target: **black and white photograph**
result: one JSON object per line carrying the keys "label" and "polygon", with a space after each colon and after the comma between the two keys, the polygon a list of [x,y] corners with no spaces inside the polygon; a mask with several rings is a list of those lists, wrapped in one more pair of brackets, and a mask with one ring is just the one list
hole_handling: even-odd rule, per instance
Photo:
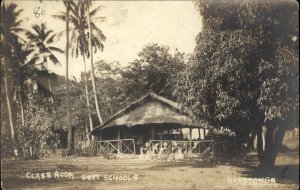
{"label": "black and white photograph", "polygon": [[0,85],[1,101],[1,189],[12,190],[184,190],[299,190],[299,3],[295,0],[90,0],[2,0],[1,5]]}

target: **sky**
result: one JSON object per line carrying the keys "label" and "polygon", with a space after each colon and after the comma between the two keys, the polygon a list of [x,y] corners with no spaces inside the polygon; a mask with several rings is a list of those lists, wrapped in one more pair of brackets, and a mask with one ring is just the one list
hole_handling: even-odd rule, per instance
{"label": "sky", "polygon": [[[182,52],[188,53],[192,53],[195,46],[195,38],[202,28],[202,20],[200,15],[196,10],[192,1],[93,1],[93,9],[101,5],[103,7],[97,16],[107,17],[104,22],[96,21],[97,26],[102,30],[107,39],[104,43],[104,48],[103,52],[98,51],[94,56],[94,61],[103,60],[110,62],[114,61],[118,61],[121,66],[126,66],[132,61],[138,57],[137,55],[142,49],[146,45],[150,43],[157,43],[161,45],[165,45],[170,47],[171,52],[177,49]],[[30,29],[32,25],[46,22],[48,28],[55,32],[59,32],[65,29],[65,23],[52,17],[65,9],[61,1],[14,1],[6,1],[7,3],[15,2],[21,10],[23,8],[22,17],[25,21],[22,25],[23,28]],[[74,58],[70,57],[69,75],[78,78],[83,70],[82,57]],[[55,54],[61,63],[61,66],[48,64],[48,68],[52,71],[61,75],[65,75],[65,56],[62,54]],[[61,37],[54,45],[65,50],[65,37]],[[43,13],[37,19],[33,11],[39,9],[39,13]],[[87,69],[90,70],[89,63]]]}

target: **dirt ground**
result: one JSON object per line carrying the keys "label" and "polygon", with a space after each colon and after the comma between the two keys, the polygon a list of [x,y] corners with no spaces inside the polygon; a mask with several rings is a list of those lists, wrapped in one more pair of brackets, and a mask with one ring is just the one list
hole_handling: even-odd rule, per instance
{"label": "dirt ground", "polygon": [[[248,159],[242,162],[208,161],[196,159],[173,162],[167,162],[151,160],[128,159],[106,160],[99,157],[82,157],[52,158],[22,161],[1,160],[1,186],[5,189],[62,189],[66,190],[70,189],[88,189],[111,190],[115,189],[130,190],[180,190],[219,189],[223,190],[242,189],[248,190],[257,189],[266,190],[270,189],[275,190],[298,189],[299,185],[299,159],[298,154],[279,155],[276,162],[277,168],[275,172],[265,175],[257,171],[257,161],[254,159]],[[264,179],[264,181],[259,181],[259,179]]]}

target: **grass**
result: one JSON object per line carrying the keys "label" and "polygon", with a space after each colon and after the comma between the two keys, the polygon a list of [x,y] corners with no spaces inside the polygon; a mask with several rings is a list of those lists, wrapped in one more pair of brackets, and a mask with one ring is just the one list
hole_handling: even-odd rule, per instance
{"label": "grass", "polygon": [[[240,189],[244,190],[257,189],[270,190],[275,188],[275,184],[259,184],[255,183],[239,184],[233,184],[229,183],[228,178],[233,179],[264,177],[270,176],[258,176],[256,169],[257,162],[254,157],[242,162],[228,162],[223,160],[211,162],[196,159],[177,162],[145,161],[136,159],[116,160],[107,160],[96,157],[69,157],[67,158],[51,158],[36,160],[19,161],[7,160],[1,160],[1,181],[3,189],[87,189],[112,190],[112,189],[143,190],[149,189],[156,190],[162,189],[166,190],[170,189],[174,190],[219,189],[225,190],[234,189]],[[276,190],[298,189],[299,183],[298,177],[299,173],[299,159],[298,154],[290,154],[288,155],[279,155],[277,162],[276,184]],[[27,172],[38,173],[41,178],[42,173],[50,172],[52,178],[38,179],[30,179],[26,177]],[[57,172],[68,172],[75,178],[63,177],[57,178],[53,176]],[[107,181],[104,179],[109,179],[110,175],[116,179]],[[122,180],[116,180],[117,175],[122,177]]]}

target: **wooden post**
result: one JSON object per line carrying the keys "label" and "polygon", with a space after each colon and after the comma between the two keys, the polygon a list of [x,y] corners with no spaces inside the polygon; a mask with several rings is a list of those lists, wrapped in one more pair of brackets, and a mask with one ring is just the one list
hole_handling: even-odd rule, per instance
{"label": "wooden post", "polygon": [[201,141],[201,135],[200,128],[198,128],[199,141],[200,139]]}
{"label": "wooden post", "polygon": [[203,130],[204,136],[203,134],[204,141],[205,139],[206,133],[206,129],[204,127]]}
{"label": "wooden post", "polygon": [[136,154],[135,144],[135,140],[133,138],[133,142],[134,154]]}
{"label": "wooden post", "polygon": [[189,153],[191,156],[192,152],[192,128],[190,128],[189,133]]}
{"label": "wooden post", "polygon": [[[154,126],[151,126],[151,140],[154,140],[154,133],[155,135],[154,130]],[[152,149],[152,155],[156,154],[155,153],[154,146],[153,142],[151,143]]]}
{"label": "wooden post", "polygon": [[119,130],[121,130],[119,126],[118,129],[118,154],[120,154],[120,148],[121,150],[120,144],[121,146],[120,141],[120,135],[121,131]]}
{"label": "wooden post", "polygon": [[151,136],[152,140],[154,140],[154,134],[155,136],[154,131],[154,126],[152,126],[151,130],[152,138]]}

